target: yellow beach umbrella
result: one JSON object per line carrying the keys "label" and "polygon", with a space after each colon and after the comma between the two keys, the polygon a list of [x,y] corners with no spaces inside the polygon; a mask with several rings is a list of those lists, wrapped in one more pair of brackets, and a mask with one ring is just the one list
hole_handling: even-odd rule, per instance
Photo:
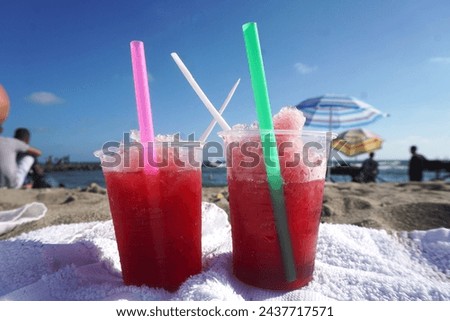
{"label": "yellow beach umbrella", "polygon": [[365,153],[380,149],[382,146],[383,141],[381,137],[365,129],[357,128],[359,129],[351,129],[343,132],[338,135],[336,139],[333,140],[332,144],[332,148],[348,156],[354,156]]}

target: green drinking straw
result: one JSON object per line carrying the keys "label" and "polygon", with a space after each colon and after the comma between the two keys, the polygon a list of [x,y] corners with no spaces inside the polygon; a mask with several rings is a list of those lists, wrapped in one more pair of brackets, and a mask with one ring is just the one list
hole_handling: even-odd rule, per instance
{"label": "green drinking straw", "polygon": [[[288,226],[283,187],[283,182],[281,174],[275,135],[267,86],[266,82],[263,62],[256,23],[251,22],[242,25],[251,78],[251,80],[259,123],[262,146],[269,187],[274,215],[275,222],[284,269],[285,277],[288,282],[293,282],[296,278],[296,273],[291,240]],[[271,145],[275,142],[275,147]]]}

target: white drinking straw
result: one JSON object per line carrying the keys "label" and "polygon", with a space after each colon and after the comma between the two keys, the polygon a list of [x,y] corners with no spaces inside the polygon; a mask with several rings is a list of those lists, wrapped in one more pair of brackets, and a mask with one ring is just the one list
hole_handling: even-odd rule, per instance
{"label": "white drinking straw", "polygon": [[231,128],[226,122],[213,105],[209,100],[195,80],[195,79],[176,53],[171,53],[171,55],[183,74],[190,84],[199,97],[205,105],[209,111],[219,124],[223,130],[230,130]]}
{"label": "white drinking straw", "polygon": [[[240,77],[230,91],[224,102],[219,110],[219,114],[222,115],[229,103],[234,94],[234,93],[238,86],[240,82]],[[210,123],[209,125],[200,138],[200,140],[201,144],[205,144],[206,141],[208,137],[211,133],[214,127],[217,123],[217,119],[213,119]]]}

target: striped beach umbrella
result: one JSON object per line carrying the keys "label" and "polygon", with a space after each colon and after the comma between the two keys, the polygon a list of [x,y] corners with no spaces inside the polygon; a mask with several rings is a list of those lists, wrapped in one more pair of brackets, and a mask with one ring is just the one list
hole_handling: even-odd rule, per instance
{"label": "striped beach umbrella", "polygon": [[355,156],[360,154],[367,153],[380,149],[382,147],[383,139],[379,136],[368,130],[359,128],[345,131],[339,134],[332,142],[332,148],[348,156]]}
{"label": "striped beach umbrella", "polygon": [[369,104],[367,103],[352,97],[340,95],[325,95],[308,99],[295,106],[302,111],[306,119],[305,125],[308,126],[323,128],[332,131],[333,129],[344,128],[352,128],[364,126],[373,122],[383,117],[387,117],[388,114],[383,113]]}

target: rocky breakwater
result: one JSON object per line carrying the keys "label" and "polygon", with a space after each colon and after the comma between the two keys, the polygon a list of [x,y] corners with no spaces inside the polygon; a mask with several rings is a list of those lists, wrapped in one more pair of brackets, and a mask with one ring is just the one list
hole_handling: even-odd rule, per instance
{"label": "rocky breakwater", "polygon": [[59,163],[61,164],[55,163],[56,164],[49,163],[41,165],[45,172],[64,171],[69,171],[80,170],[84,171],[101,170],[101,168],[100,163],[94,162],[73,162],[69,163]]}

